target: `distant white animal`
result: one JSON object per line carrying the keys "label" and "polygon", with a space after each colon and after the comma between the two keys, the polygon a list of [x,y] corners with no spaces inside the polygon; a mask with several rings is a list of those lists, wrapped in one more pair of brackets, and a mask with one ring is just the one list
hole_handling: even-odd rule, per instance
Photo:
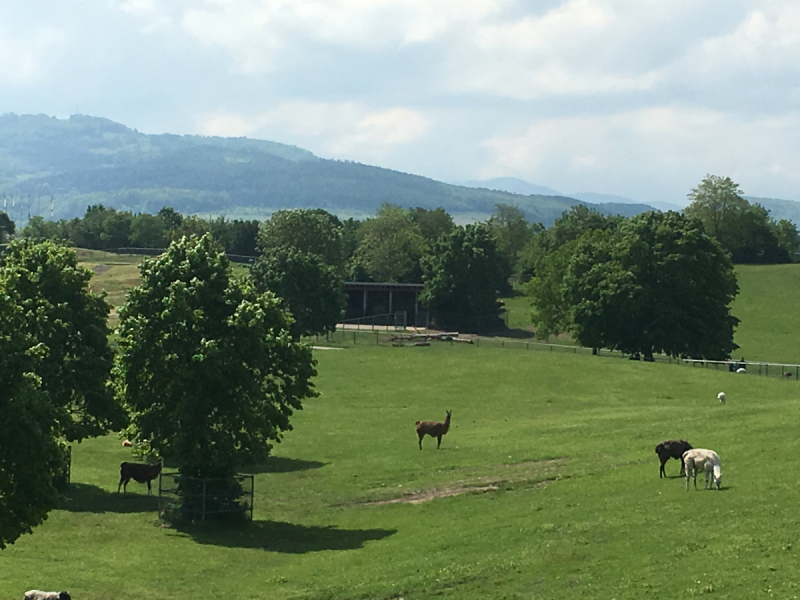
{"label": "distant white animal", "polygon": [[725,404],[726,400],[726,396],[724,392],[720,392],[717,396],[721,404]]}
{"label": "distant white animal", "polygon": [[24,600],[71,600],[70,594],[66,591],[56,592],[48,592],[37,590],[28,590],[24,596]]}
{"label": "distant white animal", "polygon": [[741,367],[737,369],[736,372],[737,373],[743,374],[746,373],[746,369],[743,367]]}
{"label": "distant white animal", "polygon": [[689,481],[693,478],[695,490],[697,488],[696,479],[698,470],[702,469],[705,475],[705,489],[713,489],[714,484],[719,491],[721,484],[721,465],[719,456],[713,450],[703,449],[692,449],[686,451],[683,455],[683,460],[685,465],[686,481],[686,489],[689,490]]}

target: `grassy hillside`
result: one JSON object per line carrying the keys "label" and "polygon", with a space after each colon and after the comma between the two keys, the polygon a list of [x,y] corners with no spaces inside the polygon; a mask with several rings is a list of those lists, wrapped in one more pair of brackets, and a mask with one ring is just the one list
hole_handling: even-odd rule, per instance
{"label": "grassy hillside", "polygon": [[[249,527],[227,528],[210,525],[181,529],[164,528],[156,520],[155,499],[143,496],[144,486],[131,483],[128,495],[116,495],[118,464],[131,457],[114,436],[74,447],[74,487],[57,512],[42,526],[0,554],[0,597],[17,598],[28,588],[68,589],[75,598],[178,599],[188,598],[351,599],[620,598],[683,598],[713,592],[724,598],[792,597],[798,593],[797,514],[800,492],[778,457],[800,448],[793,423],[800,417],[797,383],[658,364],[593,357],[440,344],[427,347],[362,347],[318,352],[320,396],[294,417],[294,427],[268,463],[251,469],[256,473],[255,521]],[[655,444],[675,436],[718,451],[722,459],[723,491],[685,491],[675,460],[667,464],[668,479],[659,480]],[[444,418],[445,409],[453,410],[453,424],[439,451],[428,437],[419,451],[414,430],[415,420]],[[720,389],[727,393],[728,405],[720,406],[715,397]]]}
{"label": "grassy hillside", "polygon": [[800,314],[797,310],[797,300],[800,296],[800,264],[759,266],[741,265],[736,268],[740,292],[732,307],[732,313],[742,321],[736,332],[735,340],[741,348],[736,351],[736,358],[743,356],[748,360],[790,363],[800,363]]}

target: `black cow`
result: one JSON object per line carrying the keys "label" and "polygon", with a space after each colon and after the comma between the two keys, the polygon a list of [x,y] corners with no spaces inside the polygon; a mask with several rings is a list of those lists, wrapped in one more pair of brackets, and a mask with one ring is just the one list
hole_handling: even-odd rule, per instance
{"label": "black cow", "polygon": [[681,461],[681,467],[680,474],[684,475],[685,471],[685,467],[682,456],[685,451],[692,449],[692,445],[688,442],[684,440],[667,440],[660,443],[655,447],[655,451],[660,460],[660,470],[659,472],[660,478],[666,477],[665,469],[665,465],[671,457]]}
{"label": "black cow", "polygon": [[126,492],[127,483],[132,479],[140,483],[147,483],[148,495],[152,495],[151,481],[158,477],[162,470],[163,462],[159,461],[158,463],[154,464],[135,463],[125,462],[121,463],[120,470],[120,479],[118,487],[118,493],[122,487],[123,492]]}

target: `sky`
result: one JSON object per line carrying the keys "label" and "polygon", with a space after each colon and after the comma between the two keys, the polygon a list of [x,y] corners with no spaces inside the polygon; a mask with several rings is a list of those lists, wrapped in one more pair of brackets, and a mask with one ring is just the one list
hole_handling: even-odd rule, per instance
{"label": "sky", "polygon": [[511,176],[566,193],[592,192],[685,206],[689,192],[708,174],[732,177],[746,195],[800,200],[800,3],[792,0],[28,0],[0,6],[0,113],[43,114],[64,118],[76,113],[107,118],[143,132],[253,137],[299,146],[323,158],[350,160],[451,182]]}

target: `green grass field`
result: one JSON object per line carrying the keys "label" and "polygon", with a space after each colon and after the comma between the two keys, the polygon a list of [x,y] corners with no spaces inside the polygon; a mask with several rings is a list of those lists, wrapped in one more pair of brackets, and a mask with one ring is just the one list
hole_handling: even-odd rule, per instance
{"label": "green grass field", "polygon": [[[367,343],[344,349],[317,351],[321,397],[309,401],[267,464],[247,468],[256,475],[254,522],[246,526],[209,525],[172,529],[157,521],[156,499],[145,496],[145,486],[131,482],[126,495],[116,493],[120,461],[132,459],[115,435],[73,447],[73,483],[60,508],[42,525],[0,553],[0,598],[21,598],[25,589],[68,589],[76,600],[165,598],[321,599],[652,598],[686,598],[712,593],[721,598],[794,597],[800,596],[799,491],[791,472],[800,442],[794,423],[800,416],[800,382],[609,358],[434,342],[430,347],[389,347]],[[732,310],[742,321],[735,337],[746,359],[800,363],[794,328],[794,299],[800,291],[800,264],[771,267],[737,267],[742,291]],[[722,458],[722,491],[686,491],[675,460],[667,464],[668,479],[659,480],[655,443],[674,436],[717,451]],[[85,253],[79,259],[96,273],[92,289],[106,290],[113,305],[122,301],[126,287],[138,279],[137,258]],[[446,408],[453,411],[452,427],[438,451],[429,437],[418,450],[414,421],[443,419]],[[511,329],[525,330],[526,298],[517,297],[507,304]],[[717,392],[727,393],[727,406],[718,405]]]}
{"label": "green grass field", "polygon": [[[798,532],[800,492],[790,471],[800,443],[794,423],[800,418],[800,383],[600,357],[434,343],[431,347],[384,347],[372,345],[317,351],[321,397],[308,402],[270,461],[253,469],[256,474],[255,520],[250,526],[166,529],[156,521],[156,499],[145,496],[145,487],[131,482],[128,495],[116,494],[119,461],[131,459],[116,437],[88,441],[73,448],[73,490],[46,523],[0,554],[0,598],[20,598],[27,588],[68,589],[76,599],[227,598],[301,599],[682,598],[712,592],[723,598],[796,597],[800,578]],[[673,436],[717,450],[722,459],[722,491],[685,491],[676,460],[667,464],[668,479],[659,480],[655,444]],[[438,451],[429,437],[418,450],[414,421],[444,418],[445,408],[453,411],[452,427]],[[728,394],[726,407],[715,400],[719,390]]]}
{"label": "green grass field", "polygon": [[741,347],[736,354],[736,358],[743,356],[748,360],[753,360],[799,364],[800,360],[800,312],[797,307],[800,296],[800,265],[737,266],[737,276],[741,292],[732,305],[732,313],[742,321],[735,335],[735,340]]}

